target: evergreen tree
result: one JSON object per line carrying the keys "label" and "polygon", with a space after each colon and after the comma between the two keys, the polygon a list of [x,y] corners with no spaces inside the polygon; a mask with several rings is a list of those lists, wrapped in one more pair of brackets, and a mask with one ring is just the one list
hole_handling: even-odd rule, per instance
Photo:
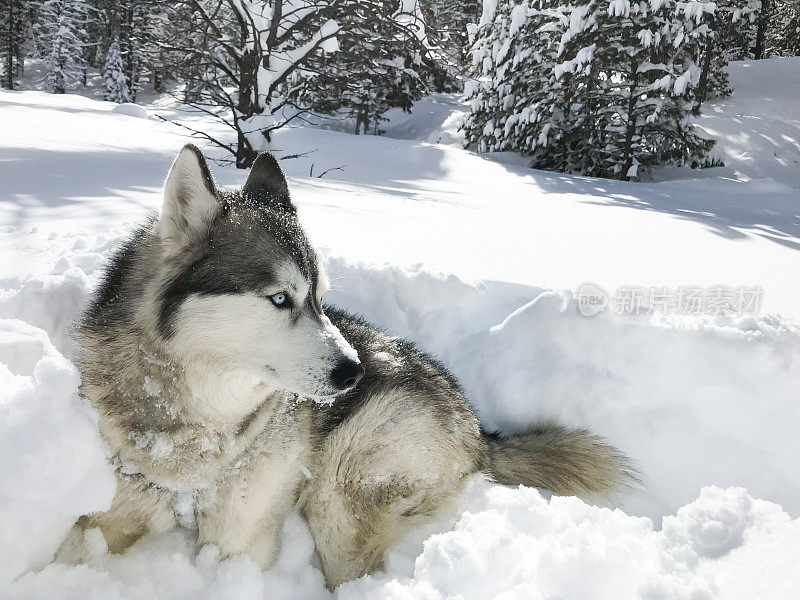
{"label": "evergreen tree", "polygon": [[773,0],[773,13],[766,34],[767,55],[778,56],[800,56],[800,0]]}
{"label": "evergreen tree", "polygon": [[127,79],[124,72],[124,67],[123,60],[121,55],[119,41],[115,38],[110,45],[107,53],[103,72],[103,76],[105,91],[104,97],[108,101],[119,103],[124,103],[131,102],[131,98],[129,92]]}
{"label": "evergreen tree", "polygon": [[470,26],[477,23],[480,17],[482,2],[478,0],[423,0],[422,6],[429,36],[439,47],[445,50],[445,54],[453,58],[456,64],[460,67],[465,66],[469,58],[469,50],[471,43],[469,32]]}
{"label": "evergreen tree", "polygon": [[[689,105],[696,115],[704,101],[730,94],[727,61],[800,54],[800,0],[717,0],[713,3],[697,0],[325,0],[47,0],[0,0],[0,84],[12,88],[22,74],[26,55],[43,59],[48,85],[60,93],[75,85],[92,65],[104,72],[110,54],[114,64],[107,77],[114,99],[135,102],[137,91],[149,81],[160,92],[168,79],[175,80],[184,100],[222,119],[237,131],[236,160],[244,167],[267,142],[271,131],[310,110],[352,118],[357,132],[379,133],[384,111],[395,106],[406,110],[426,92],[456,89],[466,61],[471,62],[468,94],[473,109],[465,127],[468,142],[485,151],[508,149],[527,152],[536,166],[585,173],[615,173],[624,177],[636,163],[647,165],[663,160],[698,163],[707,143],[697,137],[682,116]],[[121,87],[117,73],[121,70],[126,84]]]}
{"label": "evergreen tree", "polygon": [[773,15],[774,4],[774,0],[759,0],[760,2],[756,24],[755,44],[753,52],[755,59],[762,59],[766,57],[767,32]]}
{"label": "evergreen tree", "polygon": [[81,80],[83,75],[83,31],[82,26],[85,19],[85,5],[82,0],[47,0],[41,5],[38,33],[40,48],[45,60],[47,86],[55,93],[62,94]]}
{"label": "evergreen tree", "polygon": [[88,17],[86,26],[87,36],[87,43],[85,47],[85,52],[87,63],[96,68],[103,69],[108,49],[115,37],[119,37],[119,2],[115,0],[86,0],[88,9]]}
{"label": "evergreen tree", "polygon": [[465,124],[466,143],[482,151],[512,150],[531,155],[533,167],[627,179],[639,177],[639,165],[653,165],[668,162],[699,166],[713,143],[700,137],[689,122],[701,73],[698,62],[703,44],[711,34],[706,17],[713,4],[662,0],[643,2],[588,0],[569,5],[532,0],[524,4],[500,2],[495,12],[483,15],[474,48],[472,74],[476,81],[470,86],[471,112]]}
{"label": "evergreen tree", "polygon": [[159,2],[151,2],[144,16],[141,43],[144,68],[153,86],[155,92],[160,93],[165,90],[165,80],[170,76],[167,55],[163,48],[164,43],[168,34],[170,16],[174,12],[169,5]]}
{"label": "evergreen tree", "polygon": [[709,25],[714,33],[712,42],[715,47],[714,54],[728,60],[743,60],[754,57],[761,4],[760,0],[720,0],[716,2],[716,9],[709,18]]}
{"label": "evergreen tree", "polygon": [[429,45],[421,12],[416,2],[400,3],[396,0],[349,0],[341,5],[337,52],[324,55],[303,70],[303,74],[292,82],[290,96],[299,110],[307,109],[352,118],[355,122],[354,132],[381,134],[380,122],[384,120],[383,113],[395,106],[409,112],[413,103],[445,77],[435,49]]}
{"label": "evergreen tree", "polygon": [[164,15],[167,8],[162,0],[120,0],[118,4],[119,16],[119,31],[120,49],[123,60],[126,79],[131,98],[133,102],[143,82],[141,78],[151,75],[152,68],[157,65],[161,55],[155,46],[159,37],[163,35]]}
{"label": "evergreen tree", "polygon": [[[104,67],[106,54],[114,39],[118,40],[123,67],[130,96],[134,101],[137,92],[147,80],[163,79],[162,75],[163,67],[160,46],[166,36],[166,16],[172,8],[172,3],[161,0],[86,0],[90,10],[90,17],[87,24],[87,35],[89,42],[86,47],[87,63],[100,69]],[[159,72],[159,77],[155,76],[154,71]]]}
{"label": "evergreen tree", "polygon": [[588,45],[586,51],[575,55],[571,61],[561,62],[561,46],[568,44],[579,45],[593,21],[581,18],[583,9],[552,5],[544,1],[519,4],[499,2],[494,12],[484,11],[480,20],[472,52],[471,78],[465,89],[472,110],[464,125],[467,143],[482,152],[510,150],[537,156],[535,163],[543,168],[551,168],[572,172],[584,172],[588,167],[579,163],[583,160],[588,126],[583,125],[586,115],[591,113],[588,106],[573,104],[574,91],[588,84],[587,76],[592,71],[586,68],[593,48]]}

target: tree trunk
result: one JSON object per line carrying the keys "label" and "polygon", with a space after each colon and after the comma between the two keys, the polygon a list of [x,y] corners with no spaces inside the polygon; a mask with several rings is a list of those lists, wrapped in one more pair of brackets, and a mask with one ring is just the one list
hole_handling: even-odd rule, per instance
{"label": "tree trunk", "polygon": [[761,0],[761,10],[760,12],[757,26],[756,41],[754,52],[754,58],[757,60],[765,58],[766,50],[766,32],[771,15],[772,5],[770,0]]}
{"label": "tree trunk", "polygon": [[66,83],[64,73],[64,69],[66,64],[66,60],[63,55],[64,51],[63,45],[60,42],[58,48],[59,52],[59,56],[57,64],[58,70],[53,82],[53,94],[65,94],[66,88]]}
{"label": "tree trunk", "polygon": [[237,131],[237,149],[235,158],[236,160],[236,167],[240,169],[246,169],[251,167],[258,155],[258,153],[253,149],[241,130]]}
{"label": "tree trunk", "polygon": [[138,68],[134,36],[134,22],[135,0],[131,0],[125,5],[121,27],[121,41],[124,40],[124,71],[129,94],[131,102],[135,102],[136,96],[136,89],[138,82]]}
{"label": "tree trunk", "polygon": [[7,89],[13,89],[13,65],[15,52],[13,40],[14,36],[14,0],[9,0],[8,4],[6,49],[6,76],[4,84]]}
{"label": "tree trunk", "polygon": [[358,125],[356,133],[362,133],[366,136],[369,132],[369,125],[370,121],[369,106],[368,104],[362,104],[359,109],[359,118],[360,128]]}
{"label": "tree trunk", "polygon": [[700,111],[701,104],[706,101],[708,92],[708,82],[710,73],[711,61],[714,50],[714,41],[710,39],[707,43],[705,49],[705,53],[703,58],[701,74],[698,84],[697,99],[696,105],[693,112],[697,115]]}
{"label": "tree trunk", "polygon": [[24,58],[24,53],[21,44],[16,44],[16,59],[15,66],[16,64],[15,74],[18,79],[24,76],[25,67]]}
{"label": "tree trunk", "polygon": [[164,79],[161,70],[157,68],[153,70],[153,79],[154,91],[157,93],[161,93],[165,91],[164,83]]}
{"label": "tree trunk", "polygon": [[[253,49],[244,51],[239,63],[240,67],[237,111],[237,122],[247,121],[257,114],[260,114],[263,110],[259,110],[258,99],[253,97],[257,94],[257,75],[260,58]],[[236,163],[237,168],[243,169],[251,167],[258,154],[244,134],[240,125],[237,129],[237,140]]]}
{"label": "tree trunk", "polygon": [[631,65],[631,69],[632,81],[630,86],[627,113],[627,122],[625,143],[623,151],[623,166],[620,175],[620,179],[624,181],[628,179],[627,174],[633,163],[632,140],[635,132],[636,124],[635,108],[636,106],[636,90],[638,78],[638,66],[634,60]]}

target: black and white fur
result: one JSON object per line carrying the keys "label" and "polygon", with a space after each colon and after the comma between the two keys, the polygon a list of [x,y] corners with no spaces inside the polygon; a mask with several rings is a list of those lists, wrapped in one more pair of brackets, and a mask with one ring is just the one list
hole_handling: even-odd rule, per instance
{"label": "black and white fur", "polygon": [[283,174],[272,155],[259,156],[242,191],[218,191],[200,150],[188,145],[179,154],[166,181],[162,213],[136,232],[115,256],[79,328],[82,392],[99,411],[99,425],[117,468],[118,493],[109,512],[82,517],[61,554],[75,553],[81,530],[99,526],[111,551],[120,552],[145,533],[164,531],[176,525],[173,497],[182,492],[195,498],[199,543],[215,543],[225,556],[244,552],[265,568],[274,561],[282,520],[297,505],[310,526],[330,588],[380,567],[384,550],[410,528],[431,519],[453,504],[467,478],[481,471],[501,483],[543,487],[562,495],[599,496],[626,484],[633,472],[624,456],[592,434],[545,423],[511,438],[483,433],[455,378],[444,367],[406,341],[389,336],[356,317],[321,303],[328,283],[301,228]]}

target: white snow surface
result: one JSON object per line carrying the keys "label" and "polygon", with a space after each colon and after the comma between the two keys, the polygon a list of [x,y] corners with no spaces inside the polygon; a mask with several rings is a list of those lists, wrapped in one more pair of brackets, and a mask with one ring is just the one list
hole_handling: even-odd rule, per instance
{"label": "white snow surface", "polygon": [[33,566],[42,566],[50,562],[63,537],[78,516],[86,512],[109,507],[115,490],[113,471],[107,462],[92,410],[77,394],[79,375],[74,366],[53,347],[44,331],[19,320],[0,318],[0,590],[16,576]]}
{"label": "white snow surface", "polygon": [[[337,598],[705,600],[792,598],[800,585],[800,282],[800,144],[800,108],[796,101],[800,59],[733,64],[734,97],[710,106],[699,123],[717,136],[728,167],[703,171],[661,170],[659,183],[634,184],[532,171],[514,156],[480,157],[458,148],[457,120],[464,109],[455,97],[438,96],[421,101],[411,115],[391,114],[386,139],[298,127],[279,132],[273,146],[278,155],[317,150],[285,165],[303,223],[323,256],[333,287],[326,300],[364,315],[393,334],[409,337],[446,363],[461,380],[485,428],[514,432],[543,417],[601,432],[638,462],[643,484],[601,507],[476,480],[467,489],[458,511],[386,552],[384,571],[339,587]],[[106,509],[115,489],[92,411],[78,395],[71,326],[95,286],[102,266],[132,226],[160,204],[160,185],[177,150],[188,140],[166,122],[114,112],[114,105],[72,95],[1,91],[0,96],[0,472],[0,598],[328,598],[308,531],[297,514],[286,522],[279,562],[265,573],[244,556],[221,561],[214,547],[198,548],[188,530],[146,537],[123,555],[109,555],[97,531],[87,534],[88,563],[75,567],[51,562],[54,550],[79,514]],[[762,315],[713,317],[580,315],[573,290],[588,280],[612,290],[617,285],[761,285],[765,292]],[[145,111],[212,129],[206,118],[153,104]],[[220,184],[240,185],[245,173],[215,165]]]}

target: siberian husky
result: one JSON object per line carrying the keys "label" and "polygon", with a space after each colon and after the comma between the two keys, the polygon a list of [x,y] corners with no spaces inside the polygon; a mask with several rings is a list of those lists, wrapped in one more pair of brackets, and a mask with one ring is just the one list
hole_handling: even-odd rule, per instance
{"label": "siberian husky", "polygon": [[114,457],[118,488],[109,511],[80,518],[67,547],[83,529],[99,527],[111,552],[121,552],[146,532],[162,532],[177,524],[176,499],[189,499],[201,544],[216,544],[223,556],[245,553],[266,569],[274,559],[284,516],[298,506],[313,535],[327,582],[330,588],[380,567],[384,550],[410,530],[451,508],[467,479],[480,472],[502,484],[536,486],[561,494],[595,498],[627,484],[633,472],[622,453],[589,432],[545,422],[513,437],[483,432],[456,379],[446,368],[409,342],[389,336],[363,320],[322,303],[328,282],[302,229],[283,174],[274,156],[261,154],[241,191],[219,190],[199,149],[188,144],[176,158],[164,187],[163,209],[119,249],[79,326],[82,393],[99,411],[99,428]]}

